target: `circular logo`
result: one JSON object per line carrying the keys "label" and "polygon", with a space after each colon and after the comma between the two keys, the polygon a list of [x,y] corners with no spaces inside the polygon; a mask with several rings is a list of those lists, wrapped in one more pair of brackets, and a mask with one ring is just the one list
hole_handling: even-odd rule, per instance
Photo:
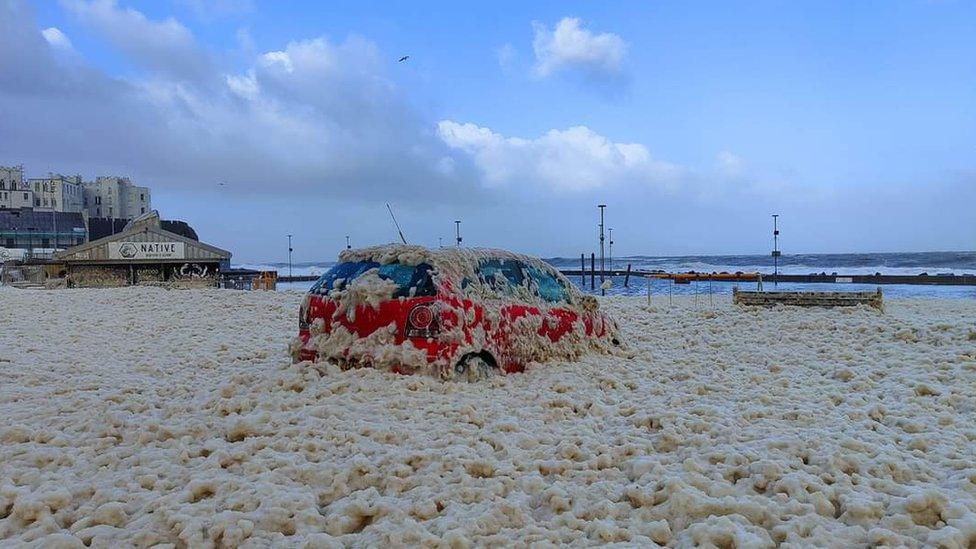
{"label": "circular logo", "polygon": [[119,252],[122,257],[128,259],[134,258],[137,255],[138,251],[135,245],[131,243],[123,243],[120,247]]}
{"label": "circular logo", "polygon": [[4,262],[10,260],[12,256],[10,252],[6,249],[0,249],[0,262]]}

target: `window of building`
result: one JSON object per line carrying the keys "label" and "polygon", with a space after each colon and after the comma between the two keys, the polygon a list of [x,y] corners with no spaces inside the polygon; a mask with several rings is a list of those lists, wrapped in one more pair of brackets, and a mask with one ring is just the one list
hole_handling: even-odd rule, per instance
{"label": "window of building", "polygon": [[29,200],[29,193],[27,193],[25,192],[23,196],[23,197],[25,201]]}
{"label": "window of building", "polygon": [[140,209],[140,213],[143,214],[145,213],[145,208],[143,207],[141,208]]}
{"label": "window of building", "polygon": [[100,208],[96,208],[96,216],[99,217],[101,216],[101,212]]}
{"label": "window of building", "polygon": [[5,189],[5,181],[1,179],[0,180],[0,190]]}
{"label": "window of building", "polygon": [[108,213],[110,218],[113,214],[113,208],[111,207],[109,207]]}

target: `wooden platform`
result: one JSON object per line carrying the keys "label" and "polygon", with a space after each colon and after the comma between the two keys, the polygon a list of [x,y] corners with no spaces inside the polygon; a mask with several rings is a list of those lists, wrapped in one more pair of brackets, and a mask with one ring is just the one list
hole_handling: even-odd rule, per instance
{"label": "wooden platform", "polygon": [[845,306],[867,305],[881,310],[883,306],[882,290],[878,288],[875,292],[784,292],[744,291],[733,289],[733,303],[743,305],[771,307],[777,305],[832,307]]}

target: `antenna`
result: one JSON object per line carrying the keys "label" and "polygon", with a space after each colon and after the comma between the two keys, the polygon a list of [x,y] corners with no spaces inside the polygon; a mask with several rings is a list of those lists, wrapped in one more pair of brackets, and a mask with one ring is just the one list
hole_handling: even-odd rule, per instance
{"label": "antenna", "polygon": [[387,202],[387,207],[389,211],[397,229],[401,240],[404,244],[408,244],[397,221],[390,205]]}

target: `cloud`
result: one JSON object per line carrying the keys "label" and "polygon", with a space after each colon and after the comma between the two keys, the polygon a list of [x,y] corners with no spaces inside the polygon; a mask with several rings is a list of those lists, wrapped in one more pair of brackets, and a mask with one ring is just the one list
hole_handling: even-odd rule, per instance
{"label": "cloud", "polygon": [[617,35],[612,33],[596,34],[582,27],[582,22],[579,18],[565,17],[559,21],[553,29],[541,23],[532,23],[535,31],[533,47],[536,56],[535,73],[543,78],[564,70],[579,70],[591,76],[614,76],[622,73],[622,61],[627,49],[625,42]]}
{"label": "cloud", "polygon": [[187,7],[193,13],[195,17],[204,21],[211,21],[224,18],[241,16],[251,13],[255,10],[255,4],[253,0],[177,0],[177,3]]}
{"label": "cloud", "polygon": [[517,57],[517,51],[510,43],[506,43],[495,50],[497,60],[499,65],[503,70],[507,70],[511,68]]}
{"label": "cloud", "polygon": [[65,50],[71,50],[72,46],[71,42],[65,34],[57,28],[53,27],[44,29],[41,34],[46,41],[53,47]]}
{"label": "cloud", "polygon": [[488,129],[469,123],[461,124],[447,119],[438,124],[438,135],[450,146],[470,155],[488,184],[496,186],[526,184],[540,184],[556,190],[582,191],[618,184],[627,185],[631,184],[668,187],[680,177],[682,170],[676,165],[653,158],[647,148],[642,144],[614,142],[584,126],[577,126],[562,130],[551,130],[542,136],[534,139],[503,136]]}
{"label": "cloud", "polygon": [[[122,79],[91,66],[82,56],[59,56],[37,26],[26,2],[0,2],[0,110],[5,116],[0,128],[0,161],[89,175],[121,172],[158,188],[193,190],[214,188],[217,182],[226,182],[226,189],[239,194],[320,196],[423,202],[430,194],[447,203],[480,193],[473,167],[448,147],[385,74],[382,59],[374,43],[354,36],[338,43],[324,37],[292,41],[280,49],[256,55],[242,70],[222,70],[177,20],[155,21],[132,9],[121,10],[112,2],[74,2],[71,9],[120,50],[132,52],[131,59],[147,71]],[[103,35],[102,30],[124,26],[128,21],[141,29]],[[199,73],[177,70],[185,66],[194,66]]]}
{"label": "cloud", "polygon": [[197,80],[207,77],[212,69],[206,56],[196,43],[189,29],[172,17],[159,21],[150,20],[140,12],[131,8],[120,8],[114,0],[61,0],[65,9],[141,67],[174,78]]}

